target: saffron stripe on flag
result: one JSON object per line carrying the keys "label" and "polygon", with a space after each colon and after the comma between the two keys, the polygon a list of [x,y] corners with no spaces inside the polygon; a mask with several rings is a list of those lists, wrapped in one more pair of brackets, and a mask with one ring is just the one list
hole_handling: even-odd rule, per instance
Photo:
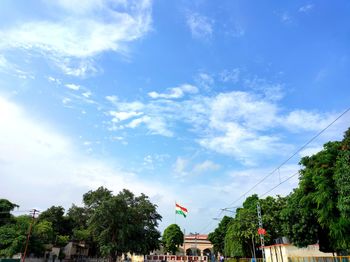
{"label": "saffron stripe on flag", "polygon": [[176,207],[177,207],[183,211],[186,212],[188,212],[187,208],[183,207],[176,203]]}

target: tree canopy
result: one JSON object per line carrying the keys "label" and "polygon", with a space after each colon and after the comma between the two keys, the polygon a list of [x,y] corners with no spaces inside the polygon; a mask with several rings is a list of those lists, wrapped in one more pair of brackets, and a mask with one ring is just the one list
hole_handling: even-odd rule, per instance
{"label": "tree canopy", "polygon": [[107,256],[114,262],[119,255],[127,252],[139,254],[147,254],[151,251],[159,247],[159,240],[160,234],[157,229],[158,223],[162,217],[156,212],[156,206],[149,201],[148,197],[143,194],[136,198],[133,193],[125,189],[116,196],[111,195],[110,197],[103,200],[95,209],[88,223],[93,235],[99,246],[100,251],[103,255]]}
{"label": "tree canopy", "polygon": [[[257,195],[252,195],[245,200],[242,208],[238,208],[235,216],[227,228],[224,238],[224,252],[230,256],[253,256],[253,246],[259,244],[257,232],[258,225],[256,207],[257,201],[261,205],[263,224],[267,232],[265,239],[265,244],[273,244],[275,239],[285,236],[296,246],[303,247],[312,244],[318,243],[321,251],[345,254],[350,250],[350,207],[350,128],[345,133],[342,141],[329,142],[324,145],[322,150],[311,156],[305,156],[300,161],[301,168],[299,172],[299,185],[287,197],[268,197],[260,200]],[[218,241],[212,236],[217,236],[216,232],[223,226],[219,224],[218,228],[210,234],[214,247]]]}
{"label": "tree canopy", "polygon": [[[90,250],[90,255],[102,255],[109,258],[114,262],[119,255],[127,252],[139,254],[147,254],[151,251],[157,249],[159,245],[160,232],[156,229],[161,218],[157,211],[157,206],[150,202],[149,198],[143,194],[136,196],[130,191],[125,189],[115,196],[111,191],[103,187],[101,187],[94,191],[90,191],[83,195],[84,206],[80,207],[73,204],[65,215],[65,209],[61,206],[53,206],[42,212],[39,217],[35,219],[28,247],[28,254],[33,254],[37,256],[42,256],[45,250],[45,247],[49,244],[59,247],[63,247],[70,241],[83,241],[89,244]],[[0,219],[0,221],[4,221],[0,226],[0,257],[11,257],[15,254],[23,251],[29,226],[32,221],[31,216],[25,216],[13,217],[10,212],[16,205],[5,199],[0,199],[0,206],[1,214],[4,219]]]}
{"label": "tree canopy", "polygon": [[208,235],[208,239],[210,240],[213,245],[214,251],[217,255],[218,251],[219,253],[224,254],[226,253],[224,249],[225,247],[225,237],[229,224],[232,222],[233,218],[226,216],[224,216],[222,220],[220,222],[218,226],[215,230],[215,231],[211,233]]}
{"label": "tree canopy", "polygon": [[162,241],[165,252],[168,252],[172,254],[175,254],[178,249],[179,246],[183,244],[184,240],[184,235],[180,228],[177,224],[171,224],[164,230],[162,238]]}

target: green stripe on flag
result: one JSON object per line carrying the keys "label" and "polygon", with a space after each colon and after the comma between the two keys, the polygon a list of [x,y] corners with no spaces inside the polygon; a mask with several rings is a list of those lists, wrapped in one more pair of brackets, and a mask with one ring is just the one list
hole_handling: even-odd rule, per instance
{"label": "green stripe on flag", "polygon": [[176,214],[178,214],[183,215],[186,219],[186,215],[183,211],[179,210],[176,210]]}

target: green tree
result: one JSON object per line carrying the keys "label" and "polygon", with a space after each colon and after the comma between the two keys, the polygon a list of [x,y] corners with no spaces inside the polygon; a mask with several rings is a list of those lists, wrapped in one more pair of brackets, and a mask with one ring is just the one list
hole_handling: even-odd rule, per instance
{"label": "green tree", "polygon": [[[33,219],[29,216],[25,215],[23,216],[19,216],[14,218],[14,223],[10,223],[0,227],[0,257],[4,257],[8,258],[13,256],[14,254],[19,253],[23,251],[26,240],[29,227]],[[28,254],[33,254],[37,256],[42,256],[45,250],[44,243],[36,233],[36,229],[34,225],[33,231],[28,247]]]}
{"label": "green tree", "polygon": [[245,200],[242,208],[237,208],[235,217],[228,227],[225,244],[225,250],[228,252],[227,255],[234,256],[240,256],[253,257],[255,252],[255,247],[258,243],[258,239],[257,230],[258,226],[257,209],[256,209],[259,199],[257,195],[252,195]]}
{"label": "green tree", "polygon": [[229,225],[233,220],[233,218],[232,217],[224,216],[220,222],[218,226],[214,231],[214,232],[209,233],[208,238],[211,242],[213,245],[214,251],[217,255],[218,252],[225,255],[225,236]]}
{"label": "green tree", "polygon": [[[101,254],[109,257],[111,261],[115,261],[121,254],[129,252],[140,254],[146,254],[158,247],[158,239],[160,235],[156,228],[161,217],[156,210],[156,206],[151,203],[147,196],[143,195],[136,197],[129,191],[125,189],[117,195],[104,198],[104,200],[99,201],[98,204],[94,204],[94,209],[91,217],[88,222],[89,226],[94,238],[98,244]],[[94,196],[94,191],[89,193]]]}
{"label": "green tree", "polygon": [[68,217],[64,215],[65,211],[65,209],[61,206],[53,206],[42,212],[39,216],[39,221],[43,221],[45,220],[52,223],[52,225],[54,232],[55,238],[59,235],[71,235],[72,233],[72,222]]}
{"label": "green tree", "polygon": [[257,204],[259,203],[261,207],[262,219],[264,228],[267,232],[265,236],[265,243],[269,245],[274,243],[274,239],[284,236],[283,219],[281,216],[281,211],[286,207],[286,198],[280,197],[274,198],[270,196],[264,199],[259,199],[257,195],[255,194],[245,199],[243,207],[237,209],[235,217],[229,223],[225,232],[224,239],[224,247],[225,255],[235,257],[250,256],[254,256],[257,246],[260,245],[257,231],[258,227]]}
{"label": "green tree", "polygon": [[93,210],[99,207],[104,201],[109,200],[112,196],[112,191],[109,190],[103,187],[99,187],[96,191],[91,190],[83,195],[83,201],[85,205],[85,207],[89,210]]}
{"label": "green tree", "polygon": [[177,224],[171,224],[165,229],[163,233],[162,240],[163,246],[165,251],[171,253],[171,254],[175,254],[178,249],[179,246],[183,244],[184,240],[184,235],[180,228]]}
{"label": "green tree", "polygon": [[303,157],[300,162],[301,166],[299,187],[288,197],[286,210],[282,211],[287,223],[285,225],[287,236],[297,245],[302,246],[319,242],[320,250],[326,252],[341,252],[350,248],[350,237],[348,233],[350,231],[349,208],[350,199],[349,198],[350,189],[349,172],[349,151],[350,129],[345,133],[343,141],[328,142],[324,145],[323,150],[311,156]]}
{"label": "green tree", "polygon": [[70,220],[72,224],[72,227],[76,229],[82,229],[87,228],[88,215],[88,211],[87,208],[83,207],[76,206],[74,203],[71,208],[68,209],[67,216]]}
{"label": "green tree", "polygon": [[54,231],[52,225],[52,223],[46,220],[43,220],[35,224],[33,232],[34,236],[35,235],[44,243],[49,244],[53,242],[54,238]]}
{"label": "green tree", "polygon": [[8,223],[13,222],[13,217],[10,212],[14,210],[16,207],[20,207],[6,199],[0,199],[0,226],[4,225]]}
{"label": "green tree", "polygon": [[269,196],[264,199],[259,200],[261,208],[263,226],[266,231],[265,239],[265,243],[268,245],[274,244],[274,239],[280,238],[284,236],[283,225],[284,220],[281,215],[281,211],[286,207],[286,203],[287,199],[284,197],[277,196],[276,198]]}
{"label": "green tree", "polygon": [[92,236],[90,231],[88,228],[87,224],[89,216],[89,213],[86,207],[79,207],[73,204],[71,208],[67,211],[67,216],[70,220],[72,225],[72,232],[73,240],[75,240],[89,242],[90,246],[92,243]]}

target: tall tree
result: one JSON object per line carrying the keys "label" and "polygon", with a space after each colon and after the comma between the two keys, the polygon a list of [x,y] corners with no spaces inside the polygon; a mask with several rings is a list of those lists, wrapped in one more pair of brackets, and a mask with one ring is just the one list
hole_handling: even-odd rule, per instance
{"label": "tall tree", "polygon": [[236,210],[236,214],[234,219],[230,224],[228,228],[227,234],[225,238],[225,250],[229,252],[227,255],[238,256],[243,255],[241,256],[253,257],[255,252],[255,248],[258,244],[258,240],[257,233],[258,223],[256,207],[259,200],[258,196],[255,194],[246,199],[243,204],[243,207]]}
{"label": "tall tree", "polygon": [[101,186],[96,190],[91,190],[83,195],[83,201],[85,205],[85,206],[88,210],[92,210],[98,207],[105,201],[111,198],[112,196],[112,191],[108,190],[108,189]]}
{"label": "tall tree", "polygon": [[158,247],[158,239],[160,235],[156,228],[161,217],[156,210],[156,206],[151,203],[145,195],[136,198],[129,190],[124,190],[117,195],[108,197],[103,200],[96,206],[88,223],[94,237],[98,244],[102,254],[109,257],[110,261],[114,261],[123,253],[132,252],[130,253],[145,254]]}
{"label": "tall tree", "polygon": [[180,228],[177,224],[171,224],[165,229],[163,233],[162,240],[163,246],[166,252],[168,252],[172,254],[175,254],[178,249],[179,246],[183,244],[184,240],[184,235]]}
{"label": "tall tree", "polygon": [[224,216],[220,222],[218,226],[214,231],[214,232],[209,233],[208,238],[211,242],[213,245],[214,251],[217,255],[218,252],[222,254],[225,254],[225,236],[229,225],[233,220],[233,218],[232,217]]}
{"label": "tall tree", "polygon": [[[350,203],[349,196],[350,191],[349,170],[349,152],[350,129],[345,133],[343,141],[329,142],[324,145],[323,150],[311,156],[303,157],[300,162],[303,167],[300,171],[300,179],[299,186],[289,198],[288,203],[291,203],[294,207],[288,205],[285,211],[283,212],[288,223],[285,224],[287,234],[292,241],[296,244],[302,246],[319,242],[320,250],[326,252],[340,252],[350,248],[350,237],[348,233],[350,230],[350,221],[348,216],[350,209],[347,205]],[[293,225],[291,221],[303,221]],[[305,228],[307,223],[310,229]]]}
{"label": "tall tree", "polygon": [[42,212],[39,216],[39,221],[41,221],[45,220],[51,222],[54,230],[55,234],[60,235],[68,235],[71,233],[72,227],[71,222],[68,217],[64,216],[65,210],[62,206],[53,206]]}

